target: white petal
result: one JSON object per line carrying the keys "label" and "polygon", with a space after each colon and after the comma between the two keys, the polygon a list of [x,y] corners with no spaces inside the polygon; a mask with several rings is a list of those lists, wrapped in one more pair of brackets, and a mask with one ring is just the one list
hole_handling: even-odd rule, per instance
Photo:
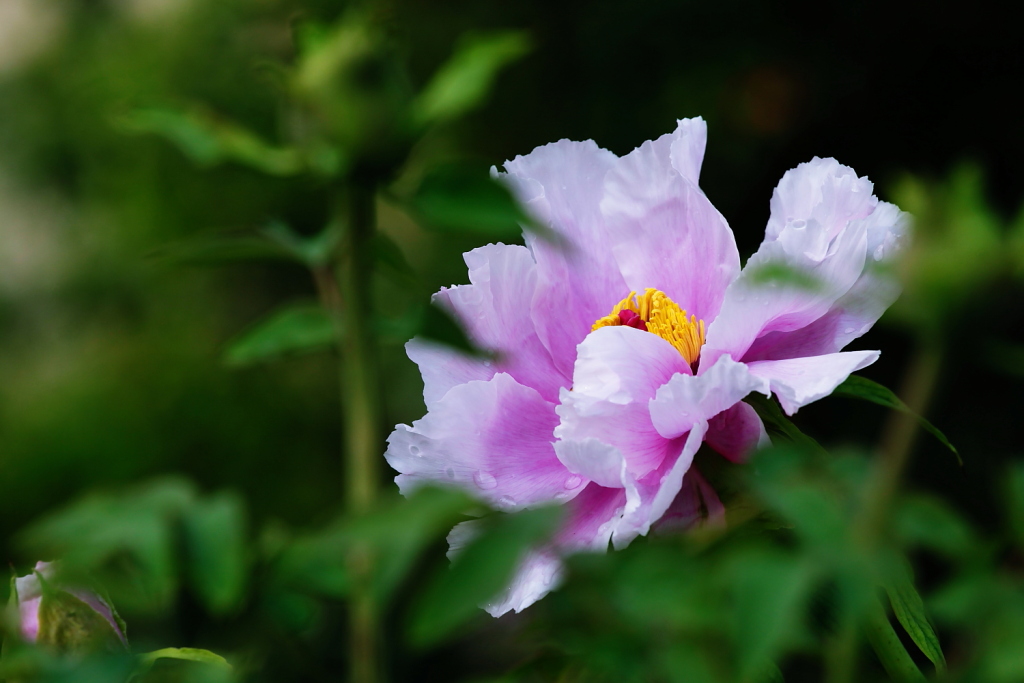
{"label": "white petal", "polygon": [[879,356],[879,351],[856,351],[828,354],[819,356],[771,361],[758,361],[749,363],[750,373],[768,381],[786,413],[792,415],[801,407],[828,395],[852,373],[873,363]]}

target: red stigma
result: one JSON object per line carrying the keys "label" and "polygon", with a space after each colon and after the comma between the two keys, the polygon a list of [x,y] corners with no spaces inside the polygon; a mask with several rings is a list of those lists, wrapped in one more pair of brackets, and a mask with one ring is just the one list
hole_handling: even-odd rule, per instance
{"label": "red stigma", "polygon": [[646,323],[636,312],[625,308],[618,313],[621,325],[632,327],[644,331],[648,330]]}

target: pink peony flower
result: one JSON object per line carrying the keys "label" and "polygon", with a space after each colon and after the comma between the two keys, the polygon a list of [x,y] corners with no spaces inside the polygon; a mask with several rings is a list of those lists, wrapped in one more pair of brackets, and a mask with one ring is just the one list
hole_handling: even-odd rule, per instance
{"label": "pink peony flower", "polygon": [[[707,137],[705,122],[699,118],[679,121],[676,130],[620,158],[592,143],[561,140],[506,163],[503,178],[532,215],[563,237],[569,248],[559,248],[526,234],[527,247],[493,244],[465,253],[471,284],[442,289],[434,298],[463,322],[476,342],[499,353],[495,362],[477,360],[416,338],[406,345],[422,372],[427,415],[394,430],[386,455],[403,494],[424,483],[450,483],[470,490],[496,508],[511,511],[558,502],[568,506],[565,524],[550,545],[527,558],[507,592],[485,608],[494,616],[527,607],[550,590],[559,577],[561,554],[622,547],[657,524],[685,525],[723,509],[713,490],[690,465],[702,442],[735,462],[768,440],[759,417],[742,399],[752,392],[774,393],[787,413],[827,395],[851,373],[877,360],[878,351],[840,351],[851,341],[866,332],[898,295],[898,285],[879,265],[898,250],[906,232],[906,214],[872,195],[872,183],[834,160],[816,158],[786,173],[773,194],[764,242],[742,270],[731,228],[697,185]],[[461,524],[448,539],[455,551],[473,531]]]}

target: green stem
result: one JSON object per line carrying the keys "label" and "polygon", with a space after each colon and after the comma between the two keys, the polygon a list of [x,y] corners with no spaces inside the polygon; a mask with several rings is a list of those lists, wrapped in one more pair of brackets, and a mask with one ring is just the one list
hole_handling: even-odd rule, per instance
{"label": "green stem", "polygon": [[[892,411],[882,438],[879,455],[871,484],[868,488],[863,515],[858,531],[862,540],[870,550],[874,548],[884,529],[890,507],[898,489],[903,472],[908,462],[918,431],[919,424],[916,415],[901,411]],[[938,376],[942,361],[942,348],[937,342],[925,340],[919,345],[919,351],[912,359],[903,384],[901,396],[910,410],[919,415],[924,415]]]}
{"label": "green stem", "polygon": [[[861,516],[854,530],[857,540],[868,554],[874,553],[883,534],[891,506],[910,456],[918,430],[918,421],[915,415],[902,411],[892,411],[880,444],[879,453]],[[935,385],[942,362],[942,346],[937,342],[923,336],[904,378],[901,396],[912,412],[923,416]],[[870,614],[866,626],[867,636],[880,661],[894,679],[900,681],[915,681],[925,679],[896,635],[884,612],[880,607]],[[859,630],[857,620],[851,615],[844,619],[830,645],[826,663],[828,683],[848,683],[855,679]]]}
{"label": "green stem", "polygon": [[[373,235],[375,223],[374,186],[353,181],[349,186],[345,204],[344,234],[335,259],[336,270],[321,267],[314,274],[323,304],[332,314],[340,342],[340,386],[343,426],[345,502],[350,515],[357,516],[370,511],[376,497],[381,451],[380,409],[370,286]],[[348,568],[353,578],[354,588],[350,604],[349,627],[350,680],[354,683],[376,683],[382,679],[379,669],[378,608],[370,587],[373,570],[373,556],[370,548],[355,544],[348,552]]]}
{"label": "green stem", "polygon": [[344,306],[343,312],[344,340],[342,347],[342,399],[346,461],[346,502],[351,513],[361,514],[369,510],[375,499],[379,475],[379,462],[381,454],[379,400],[370,285],[371,265],[373,261],[372,242],[375,220],[374,187],[353,183],[348,196],[348,215],[339,270],[339,283]]}

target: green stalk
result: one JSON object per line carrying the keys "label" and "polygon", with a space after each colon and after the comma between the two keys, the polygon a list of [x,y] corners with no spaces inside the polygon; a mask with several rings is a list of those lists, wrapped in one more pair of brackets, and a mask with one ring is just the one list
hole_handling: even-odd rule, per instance
{"label": "green stalk", "polygon": [[[863,541],[871,548],[876,544],[884,529],[887,516],[912,450],[918,431],[919,423],[914,415],[901,411],[892,411],[880,447],[880,456],[870,485],[859,532]],[[924,415],[931,397],[942,363],[942,348],[938,342],[924,339],[912,360],[902,387],[902,398],[913,413]]]}
{"label": "green stalk", "polygon": [[[322,303],[332,315],[338,335],[340,351],[340,395],[342,408],[345,499],[347,511],[353,517],[369,512],[375,500],[379,476],[379,462],[382,452],[378,385],[370,285],[373,235],[375,226],[375,187],[353,179],[349,186],[343,209],[344,232],[332,267],[320,268],[314,272]],[[350,680],[354,683],[376,683],[382,679],[379,667],[379,611],[370,587],[374,568],[371,548],[355,546],[349,549],[348,564],[354,583],[353,595],[350,602],[349,629]]]}
{"label": "green stalk", "polygon": [[379,398],[370,286],[371,266],[373,262],[372,243],[375,222],[374,187],[353,182],[348,197],[348,216],[342,241],[343,252],[339,266],[339,286],[344,303],[343,320],[345,331],[342,347],[342,399],[346,461],[346,500],[350,512],[357,515],[367,512],[374,502],[378,483],[381,451]]}
{"label": "green stalk", "polygon": [[[879,453],[860,519],[854,530],[857,539],[867,553],[874,553],[883,534],[891,507],[913,448],[919,425],[915,415],[902,411],[892,411],[880,444]],[[894,681],[924,681],[924,676],[906,651],[892,627],[884,610],[879,604],[868,616],[864,632],[879,659]],[[936,383],[942,362],[942,346],[932,338],[922,337],[904,379],[901,395],[910,410],[919,415],[924,414]],[[827,682],[832,683],[848,683],[856,678],[859,627],[852,615],[841,624],[837,634],[830,644],[826,660]]]}

